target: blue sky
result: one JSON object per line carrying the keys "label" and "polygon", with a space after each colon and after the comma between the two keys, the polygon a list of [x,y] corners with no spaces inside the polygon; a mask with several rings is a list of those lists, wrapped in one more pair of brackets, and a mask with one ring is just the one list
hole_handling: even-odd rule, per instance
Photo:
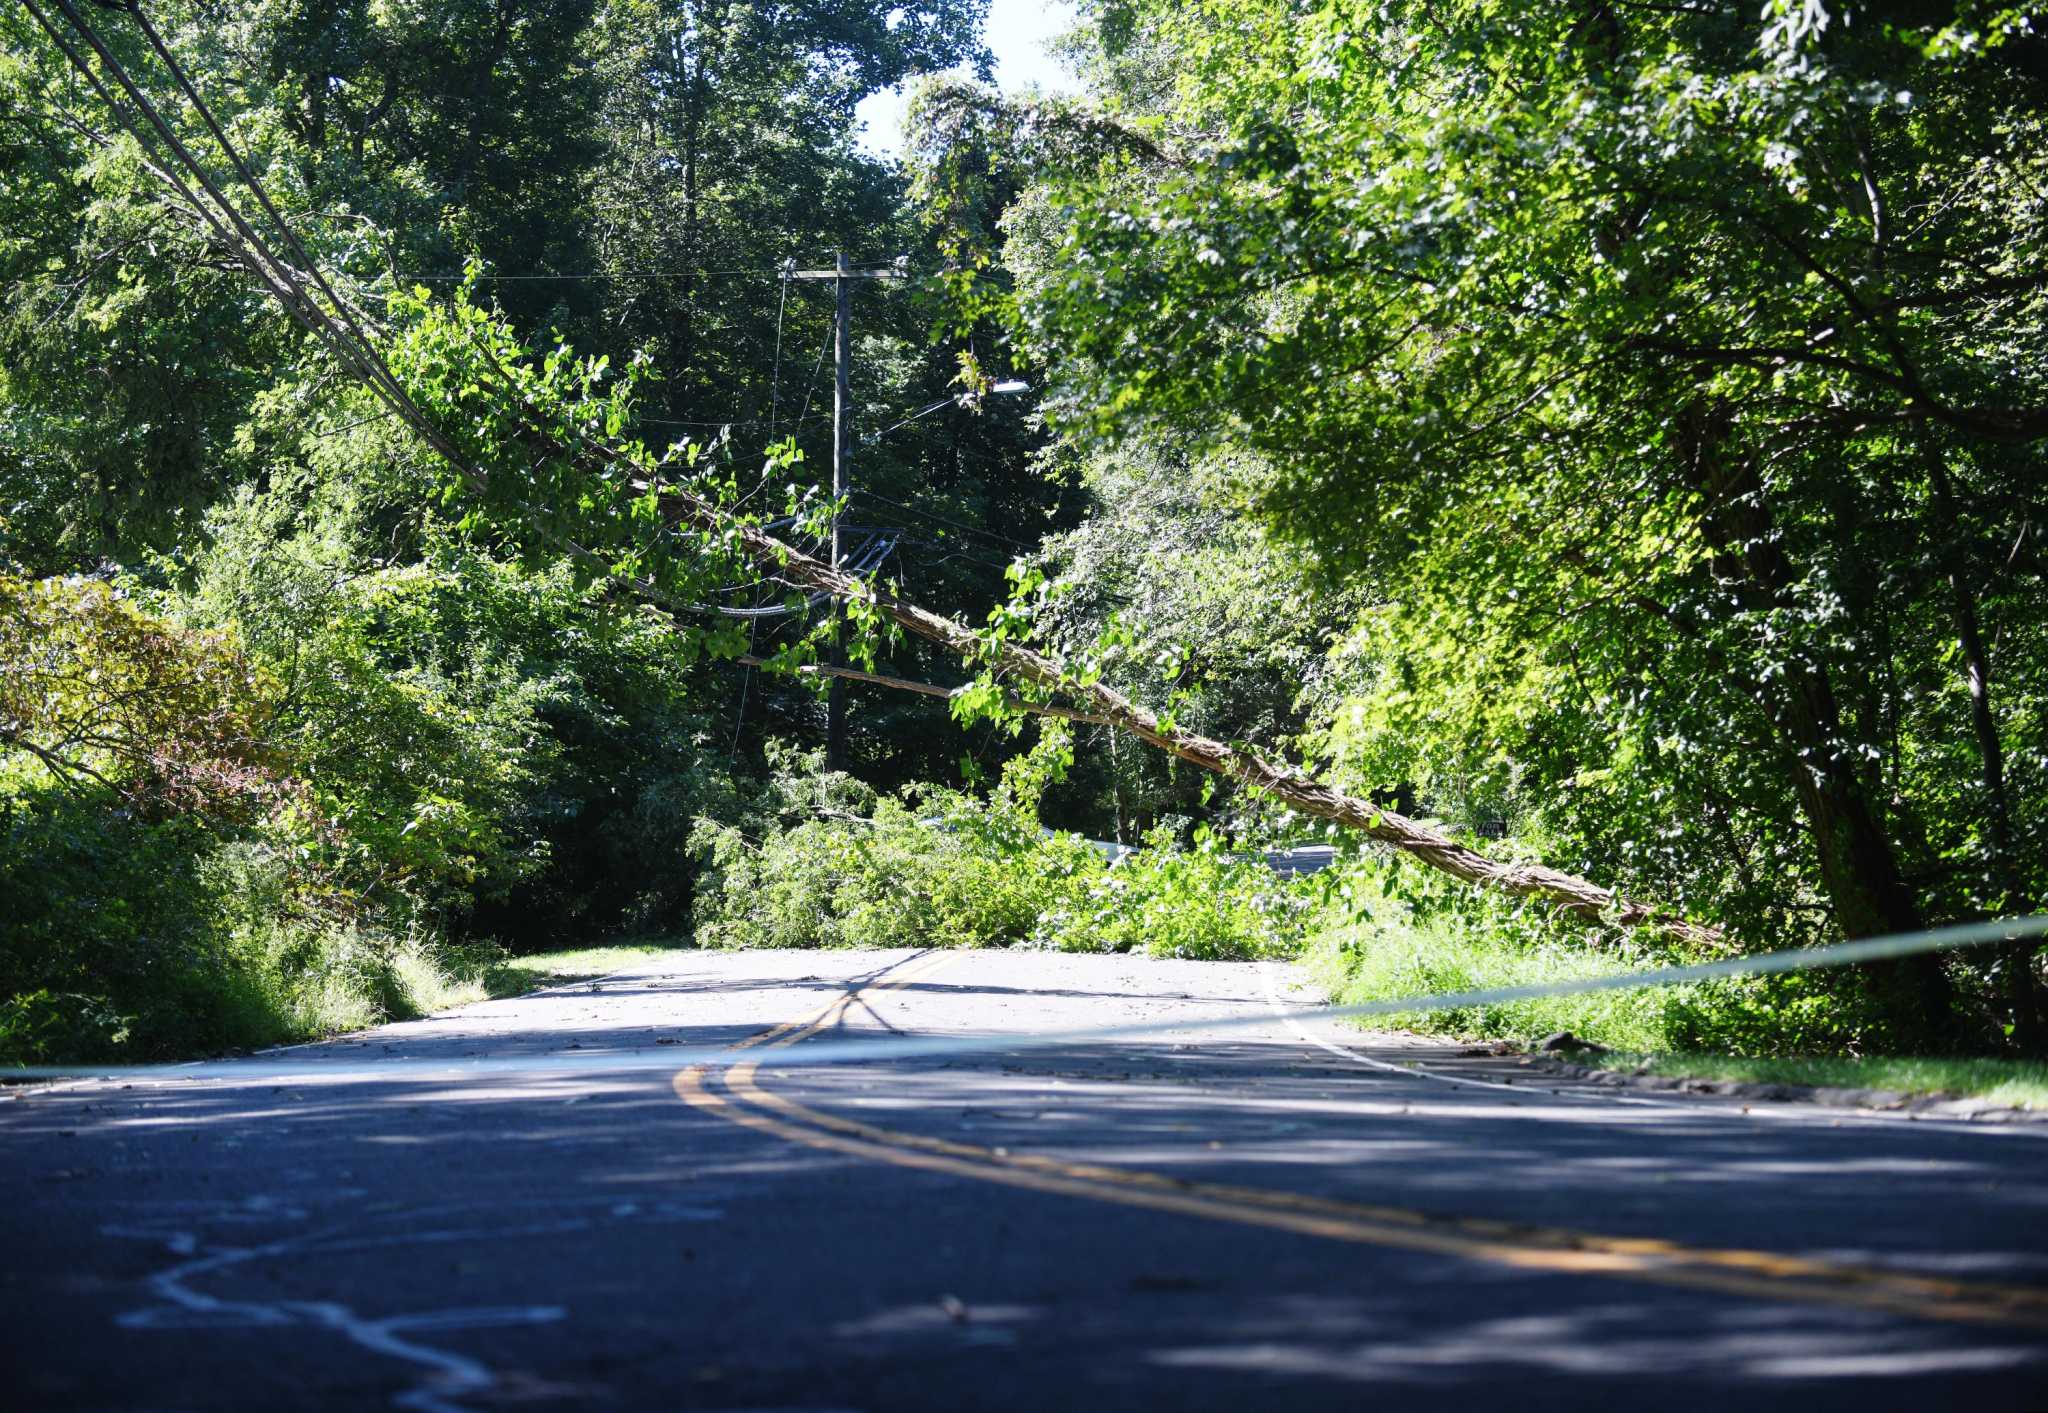
{"label": "blue sky", "polygon": [[[1004,91],[1013,92],[1034,85],[1050,91],[1072,90],[1074,82],[1045,52],[1046,41],[1074,25],[1074,5],[1063,0],[992,0],[985,36],[997,62],[997,81]],[[875,94],[861,104],[858,113],[867,125],[862,144],[870,152],[894,157],[901,149],[901,122],[906,100],[901,88]]]}

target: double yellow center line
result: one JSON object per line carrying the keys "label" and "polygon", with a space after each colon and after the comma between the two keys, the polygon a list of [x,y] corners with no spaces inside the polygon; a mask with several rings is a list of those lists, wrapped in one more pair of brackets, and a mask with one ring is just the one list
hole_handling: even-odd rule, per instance
{"label": "double yellow center line", "polygon": [[[2048,1289],[1951,1280],[1752,1250],[1693,1247],[1654,1238],[1617,1237],[1560,1228],[1443,1215],[1274,1190],[1201,1182],[1157,1173],[1039,1156],[898,1131],[816,1110],[760,1087],[757,1059],[724,1069],[724,1094],[713,1088],[705,1066],[692,1066],[675,1075],[672,1086],[682,1100],[735,1124],[806,1146],[902,1167],[1158,1211],[1226,1221],[1325,1239],[1451,1255],[1533,1272],[1616,1278],[1752,1298],[1845,1306],[1928,1319],[2009,1324],[2048,1330]],[[812,1017],[774,1027],[733,1047],[737,1050],[786,1047],[837,1024],[864,995],[924,981],[957,960],[958,953],[928,953],[904,963],[902,970],[852,988]]]}

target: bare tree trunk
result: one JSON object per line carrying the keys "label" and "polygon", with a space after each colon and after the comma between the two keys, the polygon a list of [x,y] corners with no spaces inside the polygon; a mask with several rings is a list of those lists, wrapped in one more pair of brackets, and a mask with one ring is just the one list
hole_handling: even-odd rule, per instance
{"label": "bare tree trunk", "polygon": [[[1802,655],[1782,664],[1759,698],[1787,754],[1790,782],[1813,839],[1822,883],[1843,936],[1855,938],[1914,931],[1925,925],[1918,901],[1904,881],[1895,848],[1862,776],[1846,750],[1840,707],[1827,665]],[[1706,529],[1712,547],[1711,570],[1748,608],[1762,613],[1786,605],[1795,576],[1752,463],[1724,460],[1725,416],[1711,409],[1693,417],[1685,427],[1694,485],[1707,497]],[[1940,957],[1931,954],[1871,965],[1864,969],[1897,1041],[1917,1047],[1946,1044],[1952,1025],[1953,989]]]}
{"label": "bare tree trunk", "polygon": [[[1996,877],[2004,892],[2001,911],[2032,912],[2030,890],[2017,862],[2001,740],[1991,702],[1992,672],[1988,651],[1982,637],[1975,599],[1965,575],[1967,557],[1960,548],[1962,526],[1951,478],[1937,448],[1928,458],[1938,507],[1950,540],[1948,583],[1970,699],[1973,735],[1978,749]],[[2036,1054],[2048,1048],[2048,1010],[2034,966],[2039,943],[2029,940],[2006,949],[2005,992],[2012,1011],[2014,1044],[2025,1053]]]}

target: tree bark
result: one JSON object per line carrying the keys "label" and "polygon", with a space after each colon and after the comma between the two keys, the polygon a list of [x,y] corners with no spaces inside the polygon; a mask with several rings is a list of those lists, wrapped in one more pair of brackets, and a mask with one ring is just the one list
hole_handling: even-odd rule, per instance
{"label": "tree bark", "polygon": [[[2000,910],[2024,913],[2034,910],[2029,889],[2016,859],[2002,745],[1991,701],[1992,671],[1988,651],[1982,637],[1975,597],[1966,578],[1967,558],[1961,547],[1963,528],[1952,480],[1937,448],[1928,460],[1937,508],[1943,519],[1949,545],[1947,578],[1969,695],[1973,735],[1978,749],[1996,877],[2004,891]],[[2048,1010],[2035,969],[2039,943],[2031,940],[2006,948],[2004,987],[2012,1015],[2014,1045],[2026,1054],[2048,1052]]]}
{"label": "tree bark", "polygon": [[[1846,749],[1840,705],[1827,664],[1802,653],[1780,665],[1764,685],[1760,701],[1786,753],[1791,785],[1814,842],[1821,881],[1842,935],[1851,939],[1920,930],[1925,921],[1917,899],[1904,880],[1895,847],[1861,775]],[[1723,412],[1706,409],[1685,420],[1681,428],[1695,487],[1706,497],[1711,570],[1748,610],[1763,612],[1788,607],[1795,575],[1753,463],[1723,457],[1728,419]],[[1931,954],[1871,965],[1864,970],[1896,1041],[1917,1047],[1944,1045],[1952,1029],[1953,989],[1941,958]]]}
{"label": "tree bark", "polygon": [[[805,664],[794,669],[801,675],[820,676],[835,680],[855,681],[926,696],[950,700],[959,689],[832,664]],[[1106,718],[1053,703],[1039,703],[1012,696],[1008,699],[1010,707],[1020,711],[1088,724],[1114,725]],[[773,666],[770,660],[749,653],[740,655],[732,660],[744,666],[768,668]]]}

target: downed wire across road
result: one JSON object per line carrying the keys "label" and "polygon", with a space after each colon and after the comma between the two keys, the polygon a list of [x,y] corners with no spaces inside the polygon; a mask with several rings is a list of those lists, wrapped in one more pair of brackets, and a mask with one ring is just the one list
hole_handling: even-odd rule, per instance
{"label": "downed wire across road", "polygon": [[[1946,927],[1813,948],[1794,949],[1575,980],[1421,995],[1287,1012],[1293,1018],[1362,1018],[1494,1005],[1551,997],[1820,969],[2048,936],[2048,914]],[[0,1069],[0,1078],[242,1081],[261,1082],[282,1079],[390,1079],[396,1074],[623,1073],[760,1063],[760,1054],[721,1045],[453,1059],[395,1056],[359,1062],[253,1058],[165,1065],[113,1066],[83,1064]],[[1233,1016],[1166,1021],[1079,1030],[824,1041],[775,1052],[775,1069],[1051,1050],[1088,1043],[1153,1039],[1175,1034],[1249,1028],[1272,1023],[1272,1013],[1265,1010]]]}

